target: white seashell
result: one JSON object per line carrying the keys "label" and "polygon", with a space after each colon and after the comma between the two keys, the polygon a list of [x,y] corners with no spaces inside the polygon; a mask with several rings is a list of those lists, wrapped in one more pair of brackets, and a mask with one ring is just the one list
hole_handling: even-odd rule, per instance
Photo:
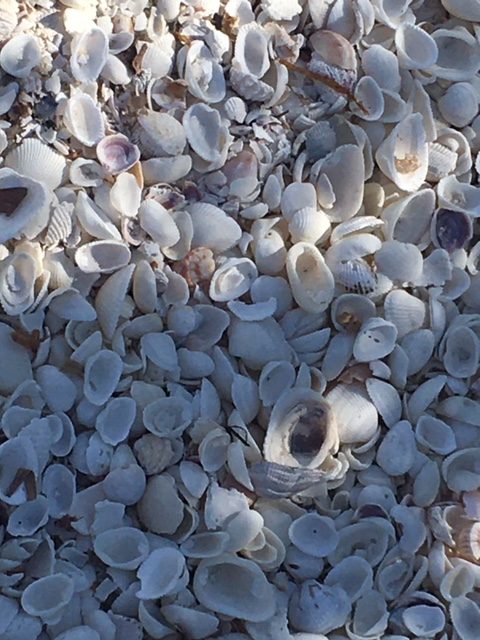
{"label": "white seashell", "polygon": [[432,331],[425,329],[421,329],[408,333],[401,341],[401,346],[408,358],[408,366],[407,373],[409,376],[418,373],[429,361],[433,352],[435,344],[435,337]]}
{"label": "white seashell", "polygon": [[102,411],[97,415],[95,426],[101,437],[104,442],[115,446],[127,438],[136,415],[136,405],[134,399],[127,397],[118,397],[110,400]]}
{"label": "white seashell", "polygon": [[152,158],[141,163],[145,186],[150,186],[159,183],[174,183],[187,175],[190,171],[192,167],[192,158],[188,155],[180,155],[175,157],[164,157]]}
{"label": "white seashell", "polygon": [[93,404],[97,406],[103,405],[111,396],[118,384],[123,370],[122,362],[117,353],[106,349],[103,349],[88,358],[85,364],[84,383],[84,393],[86,398]]}
{"label": "white seashell", "polygon": [[138,516],[142,524],[150,531],[160,534],[174,534],[184,518],[184,504],[179,498],[174,479],[166,473],[161,475],[155,475],[149,478],[146,489],[142,497],[137,506]]}
{"label": "white seashell", "polygon": [[275,298],[271,297],[267,301],[250,304],[244,303],[238,300],[234,300],[227,302],[228,309],[239,319],[247,321],[258,321],[274,315],[277,308],[277,303]]}
{"label": "white seashell", "polygon": [[6,0],[3,5],[0,11],[0,41],[5,41],[11,36],[18,22],[18,6],[16,0]]}
{"label": "white seashell", "polygon": [[75,214],[81,226],[92,236],[99,239],[106,240],[111,239],[121,241],[121,235],[117,228],[108,217],[104,211],[99,207],[88,197],[84,191],[79,191],[77,197],[75,208]]}
{"label": "white seashell", "polygon": [[319,170],[319,180],[325,175],[330,182],[335,196],[335,201],[333,206],[325,212],[331,222],[341,222],[354,216],[359,210],[361,206],[364,192],[365,166],[362,151],[357,145],[346,144],[340,146],[322,161]]}
{"label": "white seashell", "polygon": [[479,448],[467,448],[453,453],[443,460],[441,471],[444,479],[449,489],[456,492],[465,491],[472,491],[479,488],[478,475],[478,458]]}
{"label": "white seashell", "polygon": [[400,397],[396,389],[390,384],[376,378],[368,378],[365,382],[366,389],[368,394],[389,429],[401,419],[402,411],[402,405]]}
{"label": "white seashell", "polygon": [[122,311],[126,293],[127,293],[135,266],[134,264],[130,264],[115,272],[113,275],[109,276],[102,286],[98,289],[95,300],[95,307],[98,319],[102,332],[108,340],[112,339]]}
{"label": "white seashell", "polygon": [[436,62],[439,55],[436,41],[427,31],[416,25],[404,21],[395,32],[395,42],[398,60],[400,67],[408,69],[431,69]]}
{"label": "white seashell", "polygon": [[402,420],[392,427],[383,438],[378,448],[376,458],[377,463],[388,475],[395,476],[401,475],[408,472],[411,468],[415,460],[416,448],[415,438],[410,424],[407,420]]}
{"label": "white seashell", "polygon": [[98,632],[90,626],[86,625],[77,625],[79,626],[72,627],[56,636],[56,640],[100,640],[100,636]]}
{"label": "white seashell", "polygon": [[310,183],[293,182],[283,190],[281,197],[281,210],[284,217],[289,223],[292,220],[295,213],[302,209],[317,209],[317,197],[314,185]]}
{"label": "white seashell", "polygon": [[230,442],[230,436],[222,429],[218,428],[214,428],[205,436],[199,446],[199,456],[200,462],[204,470],[208,473],[216,472],[226,463],[228,454],[228,449]]}
{"label": "white seashell", "polygon": [[275,601],[273,587],[267,581],[263,572],[254,562],[229,554],[224,554],[215,558],[210,558],[202,560],[196,569],[193,581],[193,590],[198,601],[207,608],[222,614],[254,622],[259,622],[269,619],[275,612]]}
{"label": "white seashell", "polygon": [[188,142],[195,153],[204,161],[208,164],[208,170],[219,168],[225,163],[227,154],[231,139],[227,126],[222,120],[218,111],[202,103],[198,103],[188,108],[183,117],[183,125]]}
{"label": "white seashell", "polygon": [[132,218],[136,216],[140,206],[141,198],[141,188],[137,181],[136,177],[131,173],[126,172],[118,175],[115,182],[110,191],[110,204],[125,217]]}
{"label": "white seashell", "polygon": [[36,264],[33,257],[27,253],[19,252],[2,261],[0,268],[0,302],[5,312],[9,315],[18,315],[28,310],[34,302],[34,285],[38,274]]}
{"label": "white seashell", "polygon": [[88,93],[77,92],[66,103],[63,115],[64,122],[68,130],[75,138],[88,147],[92,147],[98,143],[104,138],[105,133],[103,116],[100,108]]}
{"label": "white seashell", "polygon": [[221,531],[215,532],[207,532],[194,534],[181,544],[180,549],[184,556],[196,558],[206,558],[215,557],[225,552],[227,548],[230,538],[228,533]]}
{"label": "white seashell", "polygon": [[70,66],[74,78],[80,82],[84,83],[95,82],[107,60],[108,54],[108,38],[102,29],[95,26],[88,30],[74,36],[71,46]]}
{"label": "white seashell", "polygon": [[480,355],[480,344],[477,336],[472,329],[464,326],[459,326],[447,332],[445,344],[445,350],[443,358],[445,369],[450,375],[461,378],[466,378],[475,374],[478,368]]}
{"label": "white seashell", "polygon": [[425,319],[426,310],[423,302],[417,298],[403,290],[394,290],[387,294],[384,303],[384,313],[386,320],[395,325],[398,331],[398,337],[402,338],[410,332],[421,328]]}
{"label": "white seashell", "polygon": [[134,166],[140,160],[140,151],[138,147],[129,141],[127,137],[122,134],[114,134],[103,137],[97,145],[96,148],[97,157],[101,164],[110,174],[114,175],[126,171]]}
{"label": "white seashell", "polygon": [[385,108],[385,102],[384,95],[375,79],[367,75],[359,79],[354,90],[354,96],[355,100],[352,104],[351,109],[358,117],[368,121],[375,121],[381,118]]}
{"label": "white seashell", "polygon": [[32,536],[38,529],[46,524],[49,518],[47,498],[41,495],[33,500],[28,501],[16,507],[10,514],[7,524],[6,530],[12,536]]}
{"label": "white seashell", "polygon": [[48,466],[44,473],[42,480],[42,492],[46,497],[48,504],[48,512],[51,518],[60,518],[64,516],[69,512],[72,505],[76,489],[75,475],[63,464],[53,464]]}
{"label": "white seashell", "polygon": [[[5,86],[0,89],[0,115],[3,115],[9,111],[16,99],[19,89],[19,85],[15,82],[11,82]],[[6,139],[5,141],[5,145],[2,141],[2,146],[6,147]],[[1,29],[1,14],[0,16],[0,31]]]}
{"label": "white seashell", "polygon": [[145,333],[141,338],[141,350],[142,356],[148,358],[157,366],[166,371],[175,371],[178,365],[178,357],[174,341],[167,333]]}
{"label": "white seashell", "polygon": [[199,40],[192,42],[189,47],[186,58],[184,76],[187,83],[189,92],[196,97],[207,104],[218,103],[224,99],[226,92],[226,88],[223,70],[221,66],[211,53],[209,48]]}
{"label": "white seashell", "polygon": [[386,630],[389,620],[389,614],[384,596],[378,590],[372,590],[365,592],[357,602],[354,613],[352,623],[352,628],[357,638],[361,638],[378,635]]}
{"label": "white seashell", "polygon": [[41,51],[37,40],[34,36],[26,34],[19,34],[14,36],[3,45],[0,54],[0,65],[5,72],[12,76],[20,78],[26,78],[34,68],[38,66],[41,61]]}
{"label": "white seashell", "polygon": [[475,580],[473,572],[466,566],[462,564],[459,564],[446,572],[441,581],[440,586],[440,591],[444,599],[450,602],[456,598],[465,596],[468,592],[472,591]]}
{"label": "white seashell", "polygon": [[325,213],[314,208],[303,208],[296,211],[289,223],[288,226],[291,237],[293,243],[304,242],[308,242],[315,244],[321,240],[328,232],[331,226],[330,220]]}
{"label": "white seashell", "polygon": [[136,594],[137,598],[148,600],[156,599],[167,595],[171,595],[179,592],[187,585],[189,578],[189,574],[185,562],[184,556],[175,548],[164,547],[153,550],[143,562],[136,572],[141,582],[141,588]]}
{"label": "white seashell", "polygon": [[282,393],[294,385],[295,377],[295,370],[291,363],[283,361],[274,361],[265,365],[261,372],[258,384],[259,396],[264,406],[273,406]]}
{"label": "white seashell", "polygon": [[1,221],[0,242],[3,243],[16,236],[23,235],[30,239],[34,237],[44,229],[48,222],[49,211],[51,196],[46,188],[42,183],[22,175],[8,168],[1,168],[0,173],[0,211]]}
{"label": "white seashell", "polygon": [[398,333],[395,323],[376,317],[365,320],[360,329],[353,345],[353,354],[357,361],[362,362],[368,362],[372,360],[381,359],[393,351],[396,341]]}
{"label": "white seashell", "polygon": [[313,513],[308,513],[293,521],[289,528],[289,538],[294,545],[306,554],[316,557],[325,557],[334,550],[338,543],[338,534],[334,526],[334,522],[331,518]]}
{"label": "white seashell", "polygon": [[146,260],[141,260],[136,265],[133,277],[132,288],[133,299],[136,305],[142,313],[152,313],[156,310],[157,304],[157,292],[155,275],[148,261]]}
{"label": "white seashell", "polygon": [[474,36],[467,31],[464,27],[458,26],[449,29],[441,28],[433,31],[432,36],[438,48],[438,59],[432,70],[436,77],[454,81],[456,82],[460,81],[469,80],[477,73],[480,68],[480,46]]}
{"label": "white seashell", "polygon": [[439,394],[445,385],[448,376],[438,375],[423,383],[413,392],[408,401],[407,405],[410,418],[413,422],[417,421],[421,414],[426,410]]}
{"label": "white seashell", "polygon": [[251,230],[253,238],[253,249],[255,262],[260,273],[274,275],[283,270],[287,255],[287,251],[284,239],[279,231],[274,228],[279,220],[279,218],[265,218],[267,219],[257,220],[252,224]]}
{"label": "white seashell", "polygon": [[62,613],[70,601],[74,593],[74,583],[68,576],[62,573],[55,573],[38,579],[28,585],[23,592],[21,598],[21,605],[25,612],[32,616],[38,616],[45,622],[58,621]]}
{"label": "white seashell", "polygon": [[141,531],[132,527],[121,527],[102,532],[94,539],[93,548],[95,553],[107,566],[119,569],[130,570],[137,569],[147,557],[149,552],[149,547],[148,540],[145,534]]}
{"label": "white seashell", "polygon": [[265,460],[293,467],[302,467],[314,469],[322,464],[331,451],[335,451],[338,445],[337,427],[335,423],[335,418],[330,407],[323,399],[321,395],[309,389],[295,388],[283,393],[273,407],[264,442]]}
{"label": "white seashell", "polygon": [[338,437],[342,443],[368,442],[378,429],[378,414],[377,410],[365,391],[360,385],[356,384],[347,385],[343,384],[336,384],[327,394],[325,397],[330,406],[337,425]]}
{"label": "white seashell", "polygon": [[224,302],[238,298],[247,292],[258,274],[255,264],[247,258],[229,258],[215,271],[210,282],[209,295],[212,300],[217,301]]}
{"label": "white seashell", "polygon": [[219,625],[219,621],[217,617],[211,613],[204,612],[197,609],[193,609],[175,604],[164,605],[161,610],[166,620],[187,637],[196,638],[205,638],[211,634],[215,633]]}
{"label": "white seashell", "polygon": [[443,630],[445,625],[445,615],[441,608],[437,606],[431,606],[420,604],[413,606],[409,606],[403,611],[402,618],[407,629],[413,634],[418,637],[419,634],[423,634],[427,637],[431,637]]}
{"label": "white seashell", "polygon": [[237,244],[241,237],[242,232],[238,223],[226,214],[219,208],[213,205],[206,203],[194,203],[187,208],[192,221],[193,229],[192,248],[203,247],[209,247],[212,251],[220,253],[223,252]]}
{"label": "white seashell", "polygon": [[38,384],[49,408],[53,412],[67,412],[73,407],[76,397],[77,390],[75,385],[67,375],[60,371],[57,367],[50,365],[43,365],[36,369],[35,377]]}
{"label": "white seashell", "polygon": [[415,113],[408,116],[397,125],[377,149],[375,156],[377,162],[382,172],[404,191],[410,192],[417,191],[425,180],[428,168],[428,145],[422,115]]}
{"label": "white seashell", "polygon": [[443,421],[427,414],[421,416],[417,422],[415,429],[415,435],[416,439],[419,444],[440,455],[447,455],[456,449],[456,442],[455,435],[451,427]]}
{"label": "white seashell", "polygon": [[463,127],[469,124],[478,113],[478,98],[473,86],[469,83],[465,82],[459,82],[450,85],[438,101],[438,107],[441,114],[446,122],[456,127]]}
{"label": "white seashell", "polygon": [[[151,111],[138,116],[138,126],[135,133],[138,137],[138,143],[142,151],[142,158],[148,158],[160,156],[177,156],[181,155],[187,142],[185,132],[180,122],[172,116],[166,113]],[[196,44],[201,44],[198,40]]]}
{"label": "white seashell", "polygon": [[323,585],[314,580],[305,580],[294,592],[290,600],[288,614],[290,623],[294,629],[315,634],[327,633],[344,625],[350,612],[351,603],[346,593],[340,587]]}
{"label": "white seashell", "polygon": [[399,70],[399,62],[397,56],[382,45],[374,44],[362,52],[362,67],[365,73],[376,81],[381,89],[388,90],[395,92],[400,92],[401,80]]}
{"label": "white seashell", "polygon": [[375,305],[372,301],[358,294],[350,293],[339,295],[333,302],[331,309],[332,322],[338,331],[349,330],[356,330],[366,320],[376,315]]}
{"label": "white seashell", "polygon": [[85,244],[78,248],[75,253],[75,262],[81,270],[86,273],[111,273],[116,270],[127,265],[130,260],[130,251],[125,244],[112,240],[101,240]]}
{"label": "white seashell", "polygon": [[422,189],[396,201],[383,209],[381,215],[385,223],[384,232],[386,240],[396,240],[400,242],[411,243],[415,245],[420,245],[422,237],[430,227],[431,220],[435,206],[435,192],[431,189]]}
{"label": "white seashell", "polygon": [[351,556],[343,559],[331,569],[325,578],[325,585],[333,587],[338,586],[346,592],[352,603],[356,601],[373,586],[373,573],[371,565],[361,556]]}
{"label": "white seashell", "polygon": [[404,283],[407,282],[412,283],[416,282],[422,273],[423,259],[421,252],[416,245],[399,242],[395,240],[391,240],[383,243],[382,247],[375,255],[375,263],[378,270],[394,282]]}
{"label": "white seashell", "polygon": [[146,406],[143,412],[143,418],[145,427],[156,436],[173,438],[181,436],[187,427],[191,424],[193,417],[192,408],[190,403],[184,399],[178,396],[172,396],[170,397],[160,398]]}
{"label": "white seashell", "polygon": [[288,252],[286,265],[288,276],[293,295],[298,305],[307,312],[316,313],[325,310],[333,298],[334,288],[334,282],[333,277],[320,252],[313,244],[303,242],[295,244]]}
{"label": "white seashell", "polygon": [[480,8],[476,2],[472,2],[468,0],[441,0],[443,7],[452,15],[466,20],[470,20],[476,22],[480,21]]}
{"label": "white seashell", "polygon": [[240,97],[236,96],[232,96],[223,103],[223,107],[226,114],[229,119],[242,124],[245,120],[247,113],[245,102]]}
{"label": "white seashell", "polygon": [[180,233],[172,217],[162,205],[153,200],[146,200],[140,206],[138,215],[141,227],[145,230],[160,247],[170,247],[176,244],[180,239]]}
{"label": "white seashell", "polygon": [[234,59],[240,70],[244,73],[259,79],[263,77],[267,71],[270,65],[268,50],[268,42],[269,40],[267,32],[263,27],[255,23],[249,23],[240,27],[238,31],[235,46]]}
{"label": "white seashell", "polygon": [[55,189],[63,182],[66,166],[65,158],[37,139],[31,138],[24,141],[9,152],[5,159],[5,165],[20,174],[46,184],[51,190]]}

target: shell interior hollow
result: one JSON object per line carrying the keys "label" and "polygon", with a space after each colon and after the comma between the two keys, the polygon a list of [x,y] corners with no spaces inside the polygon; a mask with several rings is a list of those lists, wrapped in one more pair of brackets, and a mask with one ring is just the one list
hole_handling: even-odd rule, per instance
{"label": "shell interior hollow", "polygon": [[287,435],[288,441],[288,447],[293,457],[297,459],[300,464],[308,464],[317,454],[322,447],[326,439],[328,418],[327,411],[315,404],[305,402],[292,410],[286,419],[291,425]]}

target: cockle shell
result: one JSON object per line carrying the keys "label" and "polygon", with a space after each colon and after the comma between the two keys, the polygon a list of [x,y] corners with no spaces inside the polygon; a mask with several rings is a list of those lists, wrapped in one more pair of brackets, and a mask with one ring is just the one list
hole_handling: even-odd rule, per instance
{"label": "cockle shell", "polygon": [[108,566],[119,569],[130,570],[135,569],[141,565],[148,555],[149,547],[148,541],[146,535],[141,531],[132,527],[120,527],[102,532],[95,538],[93,547],[96,555]]}
{"label": "cockle shell", "polygon": [[130,257],[130,251],[125,244],[111,240],[102,240],[85,244],[76,251],[75,256],[75,260],[80,269],[86,273],[110,273],[128,264]]}
{"label": "cockle shell", "polygon": [[326,395],[325,397],[330,406],[336,422],[339,440],[343,443],[349,443],[366,442],[372,438],[378,429],[378,412],[365,390],[358,384],[336,384]]}
{"label": "cockle shell", "polygon": [[142,158],[149,158],[161,156],[178,156],[182,154],[186,144],[186,136],[183,128],[180,122],[170,114],[152,111],[149,111],[138,116],[138,125],[135,130],[135,135],[138,139],[138,143],[142,151]]}
{"label": "cockle shell", "polygon": [[186,82],[188,83],[188,89],[191,94],[203,101],[210,104],[220,102],[225,97],[226,89],[225,81],[222,67],[217,60],[215,60],[208,47],[198,40],[191,43],[186,57],[184,74]]}
{"label": "cockle shell", "polygon": [[63,116],[65,124],[70,133],[83,144],[89,147],[96,145],[104,136],[104,123],[101,110],[89,94],[80,92],[75,94],[67,101]]}
{"label": "cockle shell", "polygon": [[97,157],[104,168],[113,175],[126,171],[131,168],[140,160],[140,151],[138,147],[129,141],[127,137],[121,133],[104,136],[97,145],[96,149]]}
{"label": "cockle shell", "polygon": [[459,81],[470,80],[480,68],[480,46],[474,36],[461,26],[448,29],[442,28],[434,30],[431,36],[434,40],[438,49],[438,57],[436,63],[432,69],[433,73],[438,77],[458,82]]}
{"label": "cockle shell", "polygon": [[229,258],[213,273],[210,284],[209,295],[212,300],[223,302],[236,299],[244,294],[249,290],[252,283],[258,275],[257,269],[254,263],[247,258]]}
{"label": "cockle shell", "polygon": [[122,362],[117,353],[106,349],[103,349],[88,358],[85,364],[85,371],[84,392],[87,399],[93,404],[97,406],[103,405],[110,397],[118,384],[123,369]]}
{"label": "cockle shell", "polygon": [[294,388],[283,393],[274,405],[270,418],[264,443],[264,453],[266,460],[292,467],[302,467],[312,469],[319,468],[328,455],[338,447],[338,438],[335,418],[330,408],[321,395],[308,389]]}
{"label": "cockle shell", "polygon": [[71,47],[70,65],[73,76],[80,82],[87,83],[96,81],[101,71],[107,60],[108,54],[108,39],[104,31],[95,26],[84,32],[74,36]]}
{"label": "cockle shell", "polygon": [[165,547],[165,548],[154,549],[143,562],[137,570],[137,575],[140,579],[141,583],[141,589],[137,592],[136,597],[147,600],[157,599],[166,595],[171,595],[176,593],[184,588],[188,582],[189,576],[184,557],[177,549]]}
{"label": "cockle shell", "polygon": [[43,183],[51,189],[55,189],[61,184],[64,179],[66,166],[65,158],[43,143],[39,140],[32,138],[25,140],[18,146],[11,150],[5,159],[5,165],[23,176],[28,177]]}
{"label": "cockle shell", "polygon": [[2,48],[0,54],[0,65],[4,71],[12,76],[20,78],[26,78],[30,73],[41,61],[41,51],[37,39],[33,36],[25,33],[16,35],[9,40]]}
{"label": "cockle shell", "polygon": [[405,22],[395,31],[395,42],[397,50],[397,54],[400,67],[408,69],[430,69],[436,62],[439,54],[436,41],[432,36],[420,27],[416,25]]}
{"label": "cockle shell", "polygon": [[313,244],[303,242],[295,244],[288,252],[286,265],[288,277],[294,298],[299,306],[310,313],[317,313],[326,309],[333,297],[334,287],[333,277],[320,252]]}

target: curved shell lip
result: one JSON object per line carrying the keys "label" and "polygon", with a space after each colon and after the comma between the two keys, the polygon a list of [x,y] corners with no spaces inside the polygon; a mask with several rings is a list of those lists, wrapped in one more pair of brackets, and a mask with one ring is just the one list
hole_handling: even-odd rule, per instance
{"label": "curved shell lip", "polygon": [[[34,36],[27,34],[17,34],[5,44],[0,52],[0,65],[6,73],[19,78],[26,78],[30,73],[41,61],[41,52],[37,40]],[[20,48],[20,51],[14,49],[16,46]]]}
{"label": "curved shell lip", "polygon": [[264,444],[264,454],[267,461],[278,463],[291,467],[301,467],[311,469],[319,468],[330,453],[336,451],[338,447],[338,437],[335,419],[330,406],[320,394],[310,389],[295,388],[286,391],[282,394],[273,407],[266,433]]}
{"label": "curved shell lip", "polygon": [[74,36],[71,48],[70,65],[73,76],[80,82],[88,83],[96,81],[100,73],[108,58],[108,38],[104,31],[95,25],[88,30]]}
{"label": "curved shell lip", "polygon": [[[85,244],[78,248],[75,253],[75,260],[79,268],[85,273],[111,273],[116,270],[129,264],[131,254],[127,244],[113,240],[100,240]],[[102,249],[104,254],[102,257]]]}
{"label": "curved shell lip", "polygon": [[126,171],[134,166],[140,159],[140,152],[139,148],[128,140],[127,136],[119,133],[106,136],[98,143],[96,149],[97,157],[101,164],[110,174],[114,175]]}

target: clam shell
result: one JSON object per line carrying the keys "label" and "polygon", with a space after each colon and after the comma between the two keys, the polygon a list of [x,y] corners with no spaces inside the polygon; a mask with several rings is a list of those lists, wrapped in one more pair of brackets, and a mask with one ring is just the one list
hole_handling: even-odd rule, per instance
{"label": "clam shell", "polygon": [[[192,149],[208,166],[208,171],[221,167],[225,162],[228,149],[231,139],[230,135],[226,126],[222,121],[218,111],[202,103],[198,103],[188,108],[183,117],[183,126],[189,143]],[[203,168],[203,164],[198,167]]]}
{"label": "clam shell", "polygon": [[400,67],[408,69],[430,69],[437,61],[439,53],[435,39],[428,33],[419,26],[405,22],[395,32],[395,41],[398,60]]}
{"label": "clam shell", "polygon": [[28,501],[15,508],[10,514],[8,520],[6,529],[9,534],[13,536],[32,536],[39,528],[44,526],[47,522],[49,517],[48,506],[48,502],[46,496],[39,496],[33,500]]}
{"label": "clam shell", "polygon": [[75,259],[76,263],[81,270],[86,273],[111,273],[116,270],[127,265],[130,260],[130,251],[125,244],[111,240],[101,240],[83,245],[75,251]]}
{"label": "clam shell", "polygon": [[63,115],[64,122],[68,130],[75,138],[88,147],[92,147],[101,141],[104,136],[104,122],[101,110],[89,94],[78,92],[67,101]]}
{"label": "clam shell", "polygon": [[138,120],[138,125],[134,133],[138,139],[138,143],[142,151],[142,158],[150,158],[160,156],[177,156],[181,155],[185,147],[187,141],[183,126],[176,118],[169,114],[151,111],[139,115]]}
{"label": "clam shell", "polygon": [[95,553],[107,566],[118,569],[129,570],[137,569],[148,556],[149,548],[148,540],[145,534],[141,531],[132,527],[121,527],[102,532],[95,538],[93,547]]}
{"label": "clam shell", "polygon": [[382,248],[375,254],[375,263],[378,270],[394,282],[406,283],[407,282],[416,282],[422,273],[423,259],[421,252],[416,245],[399,242],[395,240],[383,242]]}
{"label": "clam shell", "polygon": [[358,556],[353,556],[345,558],[337,564],[330,570],[325,579],[325,584],[329,586],[337,586],[343,589],[349,597],[352,603],[356,601],[373,586],[373,573],[371,565],[362,557]]}
{"label": "clam shell", "polygon": [[48,505],[48,512],[50,516],[54,518],[60,518],[66,515],[69,511],[72,505],[76,489],[75,475],[65,466],[61,464],[52,464],[47,467],[43,476],[42,483],[42,491],[46,497]]}
{"label": "clam shell", "polygon": [[293,521],[289,528],[289,537],[291,542],[302,551],[307,554],[316,557],[324,557],[334,550],[338,542],[338,534],[334,526],[334,522],[331,518],[313,513],[308,513]]}
{"label": "clam shell", "polygon": [[410,470],[415,460],[416,448],[415,438],[410,424],[407,420],[402,420],[392,427],[384,437],[378,448],[376,458],[377,464],[388,474],[392,476],[402,475]]}
{"label": "clam shell", "polygon": [[103,137],[97,145],[96,148],[97,157],[101,164],[110,174],[115,175],[131,168],[140,160],[140,151],[138,147],[129,141],[127,137],[122,134],[114,134]]}
{"label": "clam shell", "polygon": [[427,414],[421,416],[417,422],[415,429],[415,435],[418,443],[423,446],[436,453],[442,455],[447,455],[456,449],[456,442],[455,435],[451,427],[443,421]]}
{"label": "clam shell", "polygon": [[136,265],[130,264],[123,267],[107,278],[107,279],[97,292],[95,303],[95,307],[99,323],[103,333],[107,339],[112,339],[121,314],[126,294]]}
{"label": "clam shell", "polygon": [[20,78],[26,78],[34,68],[38,66],[41,60],[41,50],[37,40],[34,36],[27,34],[19,34],[12,37],[2,48],[0,54],[0,65],[5,72],[12,76]]}
{"label": "clam shell", "polygon": [[58,620],[63,609],[67,606],[73,595],[74,591],[74,583],[68,576],[62,573],[55,573],[41,578],[34,581],[26,587],[22,594],[21,601],[21,605],[25,612],[32,616],[39,616],[43,621]]}
{"label": "clam shell", "polygon": [[288,466],[314,469],[320,466],[330,452],[334,451],[338,445],[337,429],[333,412],[321,395],[309,389],[301,388],[294,388],[283,393],[274,405],[270,418],[264,443],[264,454],[266,460]]}
{"label": "clam shell", "polygon": [[154,549],[142,563],[138,569],[137,574],[141,583],[141,587],[135,596],[141,599],[150,600],[177,593],[185,587],[189,579],[189,574],[185,562],[185,558],[177,549],[165,547],[165,548]]}
{"label": "clam shell", "polygon": [[313,244],[304,242],[296,244],[288,251],[286,264],[288,276],[293,295],[298,305],[306,311],[312,313],[317,313],[325,310],[333,298],[334,288],[334,282],[333,277],[320,252]]}
{"label": "clam shell", "polygon": [[382,358],[392,352],[395,346],[398,333],[395,324],[377,317],[373,317],[364,321],[355,340],[353,347],[353,354],[357,361],[362,362],[367,362]]}
{"label": "clam shell", "polygon": [[180,233],[172,217],[164,207],[154,200],[146,200],[140,206],[138,215],[141,227],[145,230],[160,247],[171,247],[177,243],[180,239]]}
{"label": "clam shell", "polygon": [[350,612],[351,603],[346,593],[341,588],[322,585],[314,580],[307,580],[297,587],[293,594],[289,604],[289,620],[294,629],[314,634],[327,633],[344,625]]}
{"label": "clam shell", "polygon": [[211,299],[218,302],[224,302],[238,298],[244,294],[249,290],[252,283],[256,278],[258,274],[255,264],[247,258],[229,258],[215,271],[210,282],[209,293]]}
{"label": "clam shell", "polygon": [[96,81],[101,71],[107,60],[108,54],[108,38],[103,30],[95,26],[88,30],[74,36],[71,46],[70,66],[74,78],[80,82],[87,83]]}
{"label": "clam shell", "polygon": [[376,433],[378,426],[378,413],[376,408],[363,388],[357,384],[345,385],[347,384],[337,384],[326,394],[326,399],[336,420],[339,438],[342,443],[346,443],[367,442]]}
{"label": "clam shell", "polygon": [[450,29],[441,28],[434,31],[432,35],[438,49],[438,58],[432,70],[437,77],[458,82],[471,79],[480,68],[480,46],[476,39],[463,27],[458,26]]}
{"label": "clam shell", "polygon": [[450,609],[450,613],[454,629],[456,630],[460,637],[462,637],[466,640],[474,640],[475,634],[477,632],[472,632],[472,629],[476,629],[480,623],[480,609],[476,603],[466,596],[459,596],[453,600]]}
{"label": "clam shell", "polygon": [[267,71],[270,65],[268,50],[268,36],[266,31],[262,26],[253,22],[241,26],[238,31],[235,46],[234,59],[240,70],[244,73],[259,79],[263,77]]}
{"label": "clam shell", "polygon": [[384,311],[385,319],[395,326],[398,332],[398,337],[402,338],[410,332],[421,328],[424,322],[426,313],[425,304],[417,298],[403,290],[394,290],[387,294],[384,303]]}
{"label": "clam shell", "polygon": [[88,358],[85,364],[84,383],[84,393],[86,398],[93,404],[97,406],[103,405],[110,397],[116,388],[121,376],[123,369],[122,362],[118,354],[109,350],[103,349]]}
{"label": "clam shell", "polygon": [[478,113],[478,100],[477,95],[472,85],[466,82],[459,82],[449,86],[443,95],[438,101],[438,107],[441,114],[446,122],[456,127],[462,128],[469,124]]}
{"label": "clam shell", "polygon": [[213,205],[206,203],[196,203],[188,207],[188,212],[191,218],[193,227],[192,248],[203,247],[208,247],[213,251],[218,253],[223,252],[237,244],[241,236],[241,229],[237,222],[227,215],[219,208]]}
{"label": "clam shell", "polygon": [[194,41],[189,47],[185,63],[185,69],[184,76],[187,83],[189,92],[202,101],[210,104],[219,102],[224,99],[226,92],[226,87],[223,70],[221,66],[211,53],[208,47],[204,45],[201,41]]}
{"label": "clam shell", "polygon": [[111,239],[121,241],[121,236],[117,228],[112,222],[104,211],[99,207],[88,197],[84,191],[79,191],[77,197],[75,208],[75,214],[81,226],[93,237],[103,240],[107,240]]}

